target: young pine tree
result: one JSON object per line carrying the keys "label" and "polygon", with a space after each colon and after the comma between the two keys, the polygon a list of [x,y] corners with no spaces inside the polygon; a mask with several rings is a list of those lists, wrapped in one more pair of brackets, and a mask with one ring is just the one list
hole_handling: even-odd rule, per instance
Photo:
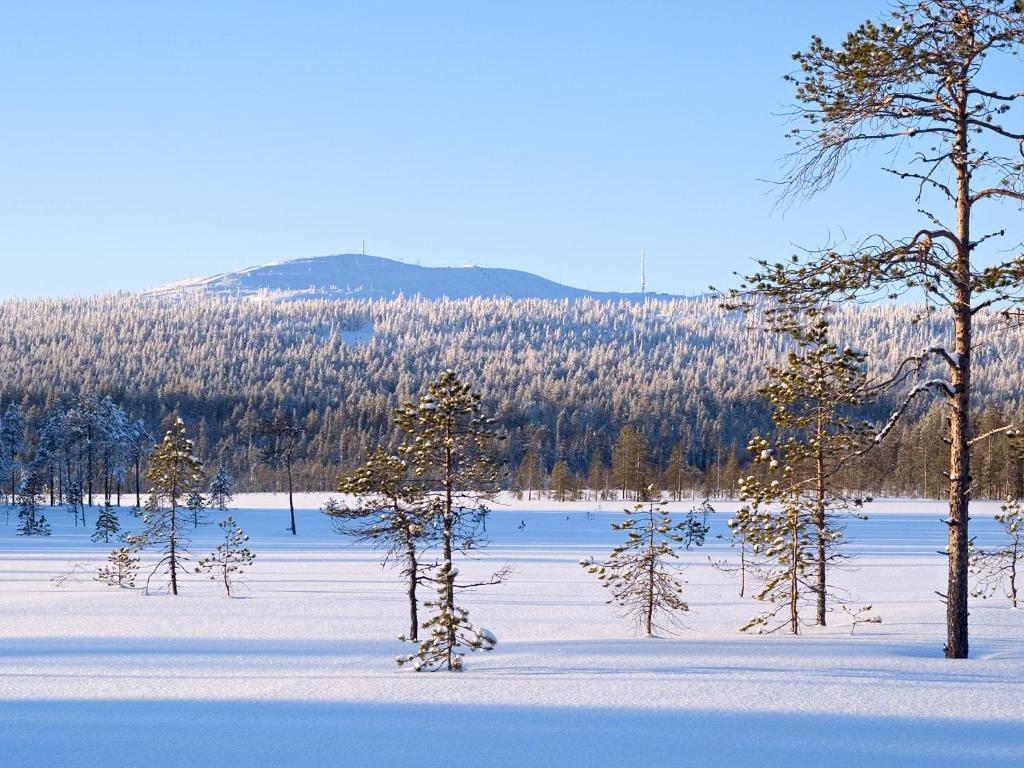
{"label": "young pine tree", "polygon": [[172,428],[166,432],[163,442],[154,447],[146,477],[151,485],[150,500],[153,509],[147,512],[143,519],[144,525],[141,542],[144,546],[161,546],[162,556],[154,566],[147,580],[147,588],[152,577],[163,568],[167,570],[172,595],[178,595],[178,574],[187,555],[188,540],[181,533],[180,507],[182,500],[203,481],[201,462],[195,457],[193,442],[187,438],[183,421],[178,417]]}
{"label": "young pine tree", "polygon": [[1018,500],[1011,498],[1001,507],[1001,511],[993,517],[1006,533],[1007,540],[1003,547],[978,548],[971,543],[970,570],[977,580],[972,597],[987,598],[1002,588],[1013,608],[1017,608],[1019,603],[1017,579],[1024,562],[1024,510]]}
{"label": "young pine tree", "polygon": [[[813,509],[789,482],[789,466],[782,469],[782,478],[762,485],[752,475],[740,480],[741,505],[729,523],[734,537],[750,546],[745,572],[757,577],[761,583],[753,598],[772,604],[771,608],[753,617],[740,630],[745,632],[752,631],[763,634],[787,627],[794,634],[799,633],[801,601],[816,589],[813,525],[812,521]],[[786,620],[775,620],[782,613]]]}
{"label": "young pine tree", "polygon": [[107,564],[99,569],[95,578],[109,586],[126,589],[134,588],[140,561],[140,557],[134,548],[126,547],[120,547],[112,551],[108,557]]}
{"label": "young pine tree", "polygon": [[394,559],[400,563],[405,580],[409,614],[409,631],[402,639],[418,641],[418,613],[417,588],[423,579],[420,551],[426,544],[432,529],[431,523],[434,507],[405,460],[379,447],[354,474],[341,479],[338,489],[340,493],[354,498],[354,502],[342,504],[331,498],[323,511],[332,518],[337,531],[361,541],[368,541],[384,551],[384,564]]}
{"label": "young pine tree", "polygon": [[222,511],[226,511],[228,505],[233,499],[233,489],[234,481],[223,464],[218,466],[218,470],[210,484],[208,491],[209,507]]}
{"label": "young pine tree", "polygon": [[105,543],[109,543],[111,536],[115,536],[120,530],[120,526],[117,512],[114,506],[108,500],[100,509],[96,522],[94,532],[91,537],[92,542],[98,542],[101,540]]}
{"label": "young pine tree", "polygon": [[[462,670],[463,650],[492,650],[497,642],[492,633],[469,622],[468,612],[457,604],[457,590],[481,584],[458,584],[454,556],[456,550],[468,550],[480,545],[479,530],[487,510],[486,502],[497,492],[499,476],[493,445],[497,437],[493,419],[484,413],[479,397],[451,371],[444,371],[417,403],[406,402],[395,414],[394,423],[407,437],[399,449],[399,454],[408,461],[428,497],[440,540],[441,560],[432,577],[437,589],[437,599],[423,604],[434,612],[421,626],[430,631],[430,637],[421,642],[417,652],[397,658],[399,665],[410,664],[416,671],[437,669]],[[507,575],[507,571],[498,571],[488,583],[500,583]]]}
{"label": "young pine tree", "polygon": [[[763,486],[747,478],[743,485],[746,496],[760,498],[763,503],[783,495],[796,509],[800,527],[806,523],[813,535],[815,623],[825,627],[828,607],[828,567],[838,558],[843,532],[837,516],[862,508],[863,499],[846,491],[841,473],[868,443],[875,431],[869,423],[854,420],[852,414],[870,400],[872,393],[864,367],[866,355],[848,348],[840,349],[829,339],[829,323],[817,310],[777,319],[776,330],[794,340],[796,348],[788,354],[786,368],[768,367],[769,382],[761,391],[773,406],[772,421],[782,438],[775,450],[763,439],[750,443],[757,462],[766,465],[771,482]],[[784,460],[785,468],[780,471],[780,459]]]}
{"label": "young pine tree", "polygon": [[226,533],[223,543],[216,545],[214,552],[199,560],[194,572],[207,574],[211,580],[219,580],[223,583],[227,596],[231,596],[232,586],[237,583],[237,577],[244,573],[244,569],[253,563],[255,556],[248,548],[249,537],[236,523],[230,515],[218,524]]}
{"label": "young pine tree", "polygon": [[689,605],[682,599],[683,583],[672,561],[679,558],[677,549],[703,545],[708,531],[707,514],[714,510],[705,502],[700,508],[692,510],[678,523],[666,511],[667,501],[655,501],[653,486],[649,486],[644,493],[647,499],[624,511],[627,519],[612,524],[613,531],[626,531],[626,541],[615,547],[605,561],[583,560],[580,564],[600,579],[611,595],[607,602],[618,604],[625,616],[633,618],[646,636],[653,636],[656,630],[667,631],[678,622],[678,614],[689,610]]}

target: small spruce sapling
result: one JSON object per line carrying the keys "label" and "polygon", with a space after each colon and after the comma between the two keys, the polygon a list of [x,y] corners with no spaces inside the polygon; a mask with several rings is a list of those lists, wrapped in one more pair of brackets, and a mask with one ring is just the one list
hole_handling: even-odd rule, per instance
{"label": "small spruce sapling", "polygon": [[236,523],[231,516],[229,516],[218,524],[226,532],[223,543],[216,545],[214,552],[207,556],[199,559],[195,572],[199,574],[206,573],[211,580],[219,580],[223,583],[227,596],[231,596],[233,586],[238,583],[238,576],[244,573],[244,569],[253,563],[255,556],[248,548],[249,537]]}
{"label": "small spruce sapling", "polygon": [[101,507],[97,517],[94,532],[91,537],[92,542],[98,542],[101,540],[105,543],[109,543],[111,536],[116,536],[120,530],[120,525],[117,512],[114,506],[108,501]]}

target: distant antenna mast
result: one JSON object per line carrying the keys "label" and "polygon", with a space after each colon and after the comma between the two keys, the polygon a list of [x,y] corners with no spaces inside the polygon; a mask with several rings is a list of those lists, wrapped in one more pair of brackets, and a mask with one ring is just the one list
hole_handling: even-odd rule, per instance
{"label": "distant antenna mast", "polygon": [[364,256],[366,255],[365,243],[365,239],[363,239],[362,242],[361,255]]}
{"label": "distant antenna mast", "polygon": [[645,264],[645,250],[642,249],[640,257],[641,281],[641,291],[642,297],[645,297],[646,287]]}
{"label": "distant antenna mast", "polygon": [[642,248],[640,258],[641,288],[641,301],[642,301],[640,322],[637,334],[637,346],[641,361],[641,369],[643,370],[645,366],[643,354],[644,352],[644,338],[647,322],[646,280],[645,263],[645,251]]}

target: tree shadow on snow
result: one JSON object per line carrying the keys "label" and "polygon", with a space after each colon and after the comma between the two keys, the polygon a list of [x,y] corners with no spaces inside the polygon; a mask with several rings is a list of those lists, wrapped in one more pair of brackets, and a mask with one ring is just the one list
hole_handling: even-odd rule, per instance
{"label": "tree shadow on snow", "polygon": [[1019,723],[974,719],[933,719],[634,709],[618,707],[516,707],[477,705],[413,705],[355,702],[317,703],[189,700],[185,701],[51,700],[0,702],[0,731],[6,764],[24,766],[74,765],[78,768],[115,765],[166,766],[217,764],[260,766],[366,766],[457,765],[493,768],[560,765],[619,766],[759,766],[827,765],[831,768],[926,765],[930,768],[1020,766],[1024,735]]}

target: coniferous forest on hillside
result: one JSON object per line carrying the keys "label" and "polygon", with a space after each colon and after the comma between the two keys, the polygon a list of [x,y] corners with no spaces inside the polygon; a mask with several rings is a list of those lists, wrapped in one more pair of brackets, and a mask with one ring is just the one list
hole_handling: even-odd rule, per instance
{"label": "coniferous forest on hillside", "polygon": [[[73,478],[111,494],[133,490],[135,473],[144,475],[148,447],[176,415],[184,418],[211,473],[221,464],[237,479],[238,490],[283,490],[283,462],[270,459],[258,425],[275,419],[288,425],[288,456],[297,490],[333,490],[338,476],[360,465],[369,449],[395,441],[388,422],[397,404],[411,398],[443,369],[455,369],[480,392],[506,438],[499,442],[505,487],[569,498],[589,492],[628,497],[652,483],[676,496],[736,494],[741,475],[754,470],[746,448],[750,437],[771,431],[770,409],[763,393],[766,367],[784,357],[778,338],[757,328],[757,318],[725,310],[715,298],[624,302],[486,299],[272,302],[191,297],[177,302],[124,294],[82,299],[14,300],[0,304],[2,399],[9,416],[4,453],[6,492],[27,466],[43,466],[57,496]],[[915,418],[901,420],[890,437],[849,468],[844,479],[849,487],[875,494],[941,496],[948,491],[941,473],[946,456],[941,411],[921,398]],[[914,305],[843,308],[831,320],[834,341],[864,351],[871,375],[884,376],[903,357],[944,337],[949,329]],[[983,434],[1018,411],[1024,333],[993,313],[980,316],[975,390],[982,404],[974,429]],[[1020,492],[1021,472],[1015,441],[1001,435],[976,444],[976,495],[993,499]],[[882,425],[902,395],[898,390],[856,415]]]}

